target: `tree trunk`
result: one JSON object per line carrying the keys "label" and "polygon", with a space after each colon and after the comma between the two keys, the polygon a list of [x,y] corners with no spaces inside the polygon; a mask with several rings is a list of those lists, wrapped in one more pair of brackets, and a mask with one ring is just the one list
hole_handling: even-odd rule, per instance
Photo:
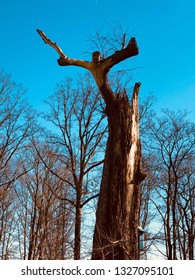
{"label": "tree trunk", "polygon": [[109,133],[103,171],[102,180],[96,216],[96,221],[93,245],[93,250],[92,259],[139,259],[138,240],[139,213],[140,199],[140,182],[144,178],[140,167],[141,151],[139,139],[138,120],[138,94],[140,83],[136,83],[134,89],[132,101],[132,105],[129,104],[128,98],[125,92],[117,96],[113,103],[106,107],[106,112],[108,116],[109,129]]}
{"label": "tree trunk", "polygon": [[141,147],[139,139],[139,135],[138,100],[138,95],[140,83],[135,84],[131,106],[125,92],[115,95],[110,88],[107,75],[111,68],[122,61],[138,54],[138,48],[135,38],[131,39],[125,48],[117,51],[114,54],[102,60],[99,51],[92,53],[92,62],[70,58],[62,52],[58,45],[50,40],[41,30],[37,30],[44,42],[54,48],[60,56],[57,63],[61,66],[68,66],[72,65],[82,67],[89,70],[92,74],[103,98],[106,104],[106,112],[108,119],[109,132],[100,192],[96,220],[93,245],[92,259],[139,259],[138,240],[139,211],[140,197],[140,182],[146,177],[141,171]]}
{"label": "tree trunk", "polygon": [[77,186],[77,200],[76,207],[75,224],[75,232],[74,249],[74,260],[80,260],[80,256],[81,242],[80,243],[81,235],[81,228],[82,210],[81,206],[82,188],[79,186]]}
{"label": "tree trunk", "polygon": [[194,260],[194,241],[195,237],[194,239],[194,234],[190,232],[189,235],[188,239],[189,253],[189,260]]}

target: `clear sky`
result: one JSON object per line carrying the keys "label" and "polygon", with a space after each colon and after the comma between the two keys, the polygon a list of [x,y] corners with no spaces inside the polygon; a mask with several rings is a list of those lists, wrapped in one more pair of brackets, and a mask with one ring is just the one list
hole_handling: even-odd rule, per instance
{"label": "clear sky", "polygon": [[53,93],[56,84],[66,77],[72,77],[79,70],[74,67],[59,67],[56,62],[58,55],[52,48],[44,44],[36,32],[36,28],[43,30],[50,39],[57,42],[64,52],[70,57],[84,59],[91,59],[84,53],[90,49],[89,37],[95,34],[96,30],[102,28],[106,31],[109,27],[106,22],[118,22],[136,38],[140,51],[140,55],[128,60],[128,68],[135,67],[134,80],[142,83],[140,94],[142,97],[151,93],[157,97],[159,107],[164,107],[172,109],[186,109],[192,112],[189,117],[195,122],[195,0],[189,0],[101,0],[73,0],[69,1],[63,0],[0,0],[0,68],[11,74],[13,79],[17,82],[21,82],[28,91],[29,102],[41,110],[43,100]]}

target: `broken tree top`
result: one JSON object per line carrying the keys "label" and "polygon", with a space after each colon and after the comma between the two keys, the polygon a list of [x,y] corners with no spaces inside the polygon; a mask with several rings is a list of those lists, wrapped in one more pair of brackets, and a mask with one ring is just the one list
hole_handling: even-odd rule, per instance
{"label": "broken tree top", "polygon": [[92,54],[92,60],[91,62],[83,60],[69,58],[56,43],[51,40],[46,36],[44,32],[38,29],[37,30],[38,34],[39,34],[45,43],[49,45],[56,50],[60,57],[58,60],[58,64],[61,66],[67,66],[71,65],[78,66],[85,68],[91,71],[93,70],[94,64],[101,64],[106,72],[108,72],[111,67],[120,62],[126,59],[137,55],[139,51],[137,45],[136,40],[134,37],[130,39],[128,44],[127,44],[126,48],[122,48],[122,49],[117,51],[113,54],[105,59],[102,60],[98,59],[94,59],[94,56],[98,53],[98,58],[100,53],[98,52],[97,51]]}

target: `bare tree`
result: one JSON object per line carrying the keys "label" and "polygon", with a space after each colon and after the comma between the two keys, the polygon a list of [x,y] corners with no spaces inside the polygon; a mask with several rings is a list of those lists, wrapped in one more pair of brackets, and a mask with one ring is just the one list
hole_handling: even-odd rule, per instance
{"label": "bare tree", "polygon": [[108,73],[112,67],[125,60],[138,54],[138,48],[134,37],[124,47],[124,39],[121,45],[122,49],[116,51],[111,55],[106,58],[102,58],[100,52],[96,51],[92,53],[92,60],[88,61],[73,59],[64,54],[57,44],[53,42],[41,31],[37,31],[44,41],[56,50],[59,55],[58,64],[61,66],[68,66],[72,65],[84,68],[91,72],[105,102],[106,106],[105,110],[108,120],[108,138],[102,180],[96,217],[96,222],[94,235],[92,259],[139,259],[138,240],[139,210],[140,200],[140,183],[145,177],[141,169],[141,147],[139,137],[139,130],[138,125],[139,121],[138,112],[138,95],[141,83],[135,83],[132,100],[130,104],[125,89],[116,95],[109,85],[108,77]]}
{"label": "bare tree", "polygon": [[0,187],[7,185],[13,181],[20,176],[19,170],[19,166],[18,161],[23,159],[20,156],[24,147],[29,136],[35,134],[37,130],[35,123],[36,113],[27,103],[25,99],[25,91],[22,86],[17,84],[11,80],[10,76],[4,73],[5,72],[0,72],[0,142]]}
{"label": "bare tree", "polygon": [[177,228],[176,232],[178,241],[177,248],[178,254],[177,258],[182,259],[188,259],[193,260],[195,256],[195,157],[193,156],[182,162],[183,167],[181,168],[186,173],[180,174],[183,176],[179,178],[177,202],[177,214],[176,218]]}
{"label": "bare tree", "polygon": [[158,166],[156,173],[156,189],[155,187],[156,196],[153,202],[160,216],[161,222],[163,225],[163,237],[166,249],[165,252],[165,257],[170,260],[175,259],[182,259],[193,258],[194,254],[194,179],[195,139],[195,126],[187,120],[187,114],[181,111],[175,112],[164,110],[164,117],[158,118],[157,116],[150,124],[150,138],[148,138],[148,145],[156,156],[156,162]]}
{"label": "bare tree", "polygon": [[[31,159],[33,167],[30,172],[26,172],[23,176],[18,179],[18,183],[15,189],[18,197],[19,205],[16,214],[18,218],[18,230],[19,234],[18,239],[21,259],[66,259],[71,257],[72,247],[71,243],[73,226],[72,219],[72,205],[67,202],[68,198],[68,190],[69,186],[65,185],[61,180],[55,176],[53,176],[40,159],[34,147],[28,147],[28,154],[31,154]],[[48,165],[52,167],[54,171],[62,169],[60,165],[54,161],[53,151],[46,145],[37,144],[40,151],[44,151],[43,156]],[[68,170],[63,170],[64,174],[64,178],[68,177]],[[27,169],[27,165],[23,165],[23,169]]]}
{"label": "bare tree", "polygon": [[[49,107],[48,113],[44,113],[44,119],[50,123],[54,129],[55,133],[48,133],[47,141],[55,147],[56,147],[58,151],[55,157],[56,162],[60,162],[65,169],[69,170],[70,178],[66,182],[71,189],[74,198],[71,199],[71,203],[75,208],[75,234],[74,255],[74,259],[81,259],[81,237],[82,209],[93,199],[98,196],[99,190],[99,186],[95,182],[94,177],[98,177],[98,169],[103,163],[102,157],[103,147],[104,137],[107,130],[107,122],[105,122],[105,117],[104,108],[99,95],[95,89],[89,76],[88,75],[83,78],[78,80],[77,84],[77,88],[74,88],[70,80],[58,86],[56,93],[48,99],[46,103]],[[59,171],[54,174],[52,169],[48,167],[52,173],[63,180],[63,174],[60,174]]]}
{"label": "bare tree", "polygon": [[0,192],[0,259],[3,260],[13,259],[16,255],[14,241],[14,236],[16,224],[16,218],[14,214],[17,208],[17,203],[15,199],[15,194],[13,190],[14,189],[9,188],[1,187]]}
{"label": "bare tree", "polygon": [[[2,71],[0,73],[0,205],[1,203],[0,212],[0,237],[2,249],[1,256],[3,258],[10,258],[14,256],[13,244],[14,244],[12,237],[15,233],[16,222],[15,217],[15,208],[17,204],[13,190],[14,187],[18,178],[23,175],[23,171],[21,170],[21,166],[24,160],[22,156],[25,146],[28,141],[28,137],[36,132],[36,127],[33,125],[36,115],[34,111],[32,115],[32,110],[25,100],[25,91],[21,85],[18,85],[12,81],[11,77]],[[29,165],[28,170],[32,167]]]}

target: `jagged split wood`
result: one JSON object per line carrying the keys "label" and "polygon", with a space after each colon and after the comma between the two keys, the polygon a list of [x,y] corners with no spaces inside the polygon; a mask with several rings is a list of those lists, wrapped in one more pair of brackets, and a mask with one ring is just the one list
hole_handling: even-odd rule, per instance
{"label": "jagged split wood", "polygon": [[131,39],[125,48],[117,51],[110,56],[101,60],[99,51],[92,53],[92,60],[88,61],[69,58],[68,56],[64,54],[57,44],[52,42],[41,30],[37,30],[44,42],[54,48],[59,55],[58,64],[61,66],[68,66],[72,65],[82,67],[88,69],[92,74],[94,78],[106,105],[105,111],[108,118],[108,126],[109,132],[99,197],[93,243],[92,259],[139,259],[138,238],[139,215],[140,203],[140,183],[145,177],[141,169],[141,147],[139,137],[138,95],[141,83],[135,83],[131,103],[128,99],[125,90],[118,94],[114,94],[108,82],[108,73],[111,68],[122,61],[138,54],[138,48],[135,38]]}

